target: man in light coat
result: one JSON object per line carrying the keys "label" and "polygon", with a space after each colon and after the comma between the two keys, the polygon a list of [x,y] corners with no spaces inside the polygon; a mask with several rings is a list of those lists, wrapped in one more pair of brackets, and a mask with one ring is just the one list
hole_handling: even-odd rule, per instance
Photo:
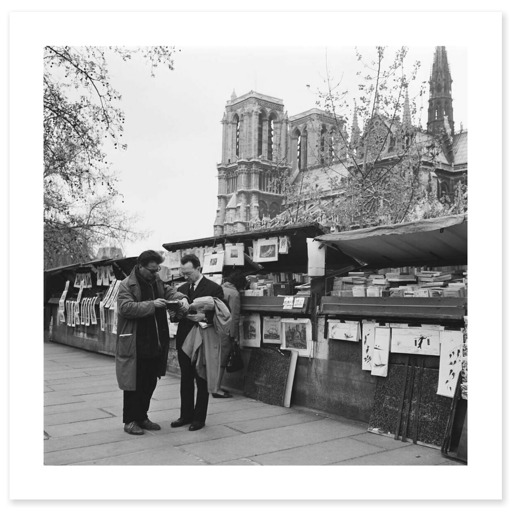
{"label": "man in light coat", "polygon": [[180,311],[183,315],[188,309],[188,300],[184,294],[176,292],[162,281],[158,275],[163,258],[157,251],[148,250],[141,253],[132,272],[120,285],[118,297],[118,318],[116,352],[116,374],[119,387],[123,390],[123,419],[125,432],[134,435],[144,434],[144,430],[160,430],[161,426],[149,420],[148,413],[151,398],[156,387],[157,379],[166,374],[169,343],[169,334],[166,309],[168,300],[178,300]]}

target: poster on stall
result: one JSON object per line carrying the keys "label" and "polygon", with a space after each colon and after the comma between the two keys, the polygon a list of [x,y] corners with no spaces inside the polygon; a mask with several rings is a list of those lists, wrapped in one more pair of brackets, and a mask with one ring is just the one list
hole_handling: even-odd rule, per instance
{"label": "poster on stall", "polygon": [[101,331],[105,331],[105,317],[104,302],[102,301],[99,302],[100,323],[100,327]]}
{"label": "poster on stall", "polygon": [[230,265],[239,266],[244,266],[244,244],[242,243],[231,244],[230,242],[225,244],[224,252],[225,256],[224,263],[225,266],[232,266]]}
{"label": "poster on stall", "polygon": [[440,330],[436,328],[412,327],[406,328],[392,328],[391,352],[396,353],[401,353],[419,355],[439,355],[440,337]]}
{"label": "poster on stall", "polygon": [[91,304],[91,324],[93,325],[97,325],[97,319],[95,310],[95,306],[97,301],[97,297],[94,297]]}
{"label": "poster on stall", "polygon": [[350,341],[355,342],[359,342],[361,337],[360,330],[360,325],[359,321],[348,321],[332,320],[328,320],[328,337],[329,339]]}
{"label": "poster on stall", "polygon": [[289,250],[290,245],[291,247],[290,238],[287,236],[281,236],[283,237],[279,237],[279,254],[288,254]]}
{"label": "poster on stall", "polygon": [[65,307],[66,297],[69,289],[70,281],[66,281],[66,282],[64,290],[59,300],[58,313],[57,317],[58,321],[58,323],[64,323],[66,322],[65,313]]}
{"label": "poster on stall", "polygon": [[326,246],[321,242],[316,241],[312,238],[307,238],[308,270],[308,276],[325,276],[325,262]]}
{"label": "poster on stall", "polygon": [[445,330],[440,333],[440,349],[439,372],[439,377],[437,394],[451,398],[453,398],[459,374],[462,366],[463,350],[463,335],[462,331],[453,331]]}
{"label": "poster on stall", "polygon": [[260,324],[261,322],[259,314],[255,313],[256,314],[250,314],[240,315],[240,347],[260,347],[261,343],[261,328]]}
{"label": "poster on stall", "polygon": [[224,251],[219,251],[219,252],[204,254],[204,264],[202,270],[203,274],[214,273],[221,273],[224,265]]}
{"label": "poster on stall", "polygon": [[276,344],[281,345],[281,317],[267,317],[263,316],[263,326],[262,341],[265,343]]}
{"label": "poster on stall", "polygon": [[372,367],[372,362],[374,347],[376,322],[364,320],[362,322],[362,370],[371,371]]}
{"label": "poster on stall", "polygon": [[253,261],[258,263],[265,262],[278,261],[278,257],[279,241],[277,237],[272,238],[253,240]]}
{"label": "poster on stall", "polygon": [[387,377],[388,371],[389,356],[390,350],[391,329],[388,327],[375,327],[374,345],[371,375],[383,377]]}
{"label": "poster on stall", "polygon": [[297,350],[299,356],[310,356],[312,351],[312,325],[310,319],[303,318],[293,319],[283,318],[281,321],[281,349],[288,350]]}

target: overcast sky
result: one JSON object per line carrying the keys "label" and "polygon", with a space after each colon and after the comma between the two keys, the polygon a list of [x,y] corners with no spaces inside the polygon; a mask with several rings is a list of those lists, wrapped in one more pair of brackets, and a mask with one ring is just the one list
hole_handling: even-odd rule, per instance
{"label": "overcast sky", "polygon": [[[221,121],[226,104],[234,89],[238,97],[252,90],[282,99],[289,116],[314,108],[318,89],[324,90],[327,72],[355,97],[357,93],[356,71],[362,68],[357,63],[354,47],[239,47],[235,46],[203,47],[180,46],[175,56],[175,69],[170,71],[161,67],[152,79],[146,63],[139,58],[127,63],[117,58],[110,59],[111,82],[122,95],[121,107],[127,113],[123,141],[129,145],[126,151],[107,150],[120,179],[119,190],[124,196],[124,209],[139,216],[137,228],[149,234],[148,238],[124,245],[126,256],[133,256],[148,248],[161,249],[163,243],[180,241],[212,236],[217,204],[217,173],[216,164],[220,162],[222,133]],[[453,99],[455,127],[467,126],[466,51],[464,47],[447,47],[453,82]],[[429,80],[435,47],[411,47],[406,62],[411,65],[417,60],[422,62],[418,81]],[[374,54],[374,47],[358,48],[368,55]],[[428,107],[428,96],[423,96],[424,115]],[[418,92],[411,86],[411,98]],[[386,51],[391,56],[394,50],[390,48]],[[423,128],[427,121],[422,118]]]}

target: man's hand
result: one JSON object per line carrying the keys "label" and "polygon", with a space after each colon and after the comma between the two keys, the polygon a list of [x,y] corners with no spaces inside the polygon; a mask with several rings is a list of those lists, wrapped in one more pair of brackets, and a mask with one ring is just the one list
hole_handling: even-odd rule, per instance
{"label": "man's hand", "polygon": [[155,308],[165,308],[166,306],[166,300],[162,298],[158,298],[152,301],[154,302]]}
{"label": "man's hand", "polygon": [[179,312],[182,314],[186,314],[189,309],[189,303],[187,299],[184,298],[178,301],[180,304]]}
{"label": "man's hand", "polygon": [[195,322],[200,322],[205,321],[206,317],[207,316],[203,313],[199,312],[191,315],[188,315],[187,318],[188,319]]}

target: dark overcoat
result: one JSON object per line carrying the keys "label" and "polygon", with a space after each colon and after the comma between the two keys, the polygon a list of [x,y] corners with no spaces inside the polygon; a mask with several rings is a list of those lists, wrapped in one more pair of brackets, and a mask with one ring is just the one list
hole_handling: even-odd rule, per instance
{"label": "dark overcoat", "polygon": [[[146,301],[141,301],[141,289],[135,274],[135,267],[130,275],[121,282],[117,299],[118,315],[115,359],[116,365],[116,376],[120,389],[133,392],[136,388],[136,366],[137,360],[136,343],[138,319],[148,316],[155,316],[155,306],[152,300]],[[187,297],[183,294],[175,291],[163,282],[157,274],[156,279],[157,294],[154,298],[164,298],[168,300],[174,300]],[[160,333],[159,337],[162,348],[159,364],[158,376],[163,376],[166,372],[169,347],[169,333],[167,329],[165,333]]]}

